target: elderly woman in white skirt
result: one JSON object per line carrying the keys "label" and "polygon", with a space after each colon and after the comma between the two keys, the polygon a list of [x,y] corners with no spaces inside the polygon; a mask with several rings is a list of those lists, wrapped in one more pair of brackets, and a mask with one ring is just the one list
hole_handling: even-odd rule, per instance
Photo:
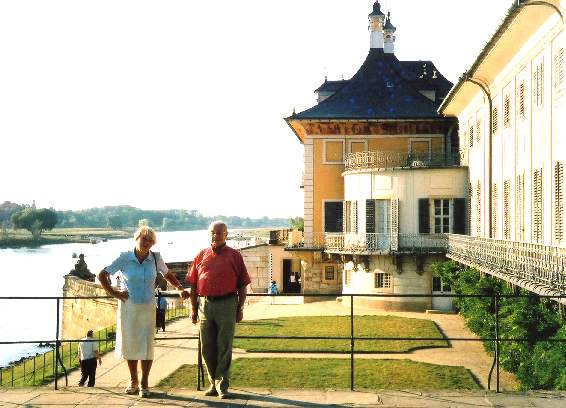
{"label": "elderly woman in white skirt", "polygon": [[[161,272],[167,281],[180,291],[180,297],[187,299],[188,295],[174,275],[168,269],[160,254],[149,251],[156,242],[156,235],[153,229],[143,225],[134,233],[135,245],[133,251],[124,252],[110,265],[103,269],[98,275],[99,281],[108,294],[118,299],[116,346],[115,352],[116,356],[126,359],[130,374],[130,382],[125,391],[128,395],[139,393],[139,397],[146,397],[150,395],[148,387],[148,379],[154,356],[155,318],[155,307],[154,290],[157,273]],[[121,288],[112,288],[109,275],[116,275],[120,276]],[[138,360],[141,361],[141,383],[138,379]]]}

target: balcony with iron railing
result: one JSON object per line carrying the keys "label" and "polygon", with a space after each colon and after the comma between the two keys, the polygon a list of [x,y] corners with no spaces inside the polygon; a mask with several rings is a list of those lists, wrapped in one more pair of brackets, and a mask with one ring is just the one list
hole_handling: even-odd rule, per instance
{"label": "balcony with iron railing", "polygon": [[487,273],[536,293],[545,295],[560,294],[566,293],[566,248],[531,243],[449,234],[447,256],[456,261]]}
{"label": "balcony with iron railing", "polygon": [[407,253],[417,254],[430,253],[445,253],[447,245],[446,235],[442,234],[398,234],[396,235],[388,233],[346,233],[342,234],[326,234],[326,252],[330,253],[347,254],[374,255],[381,255]]}
{"label": "balcony with iron railing", "polygon": [[287,246],[287,250],[307,249],[324,251],[328,253],[341,254],[374,255],[382,255],[404,253],[414,253],[418,254],[429,253],[445,253],[447,248],[447,238],[445,234],[398,234],[396,235],[388,233],[313,233],[306,234],[302,242]]}
{"label": "balcony with iron railing", "polygon": [[450,167],[460,167],[460,153],[406,153],[387,151],[365,151],[363,152],[351,153],[346,156],[345,165],[345,171],[362,170],[395,169],[439,168]]}

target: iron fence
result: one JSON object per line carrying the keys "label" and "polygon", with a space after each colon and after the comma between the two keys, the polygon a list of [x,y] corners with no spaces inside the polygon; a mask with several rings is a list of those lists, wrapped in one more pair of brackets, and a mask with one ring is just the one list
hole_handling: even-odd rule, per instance
{"label": "iron fence", "polygon": [[[492,377],[495,372],[495,386],[496,392],[500,393],[500,343],[519,342],[533,342],[531,338],[519,338],[501,337],[499,327],[500,320],[499,311],[499,303],[502,298],[520,298],[530,296],[514,294],[507,295],[501,294],[486,295],[482,294],[463,295],[459,294],[391,294],[359,293],[345,294],[341,293],[313,294],[301,293],[304,297],[318,298],[338,297],[349,299],[349,336],[235,336],[235,339],[326,340],[349,341],[350,369],[350,389],[354,390],[355,355],[362,353],[355,350],[356,341],[435,341],[439,340],[452,341],[492,342],[494,347],[493,362],[487,379],[488,389],[491,389]],[[495,324],[492,337],[432,337],[379,337],[355,336],[354,298],[434,298],[436,297],[461,298],[490,298],[494,307]],[[46,378],[50,381],[54,379],[54,388],[58,390],[58,382],[61,377],[65,377],[65,384],[68,385],[67,368],[75,365],[72,355],[81,339],[66,340],[60,339],[60,300],[88,299],[93,300],[110,298],[106,296],[82,297],[0,297],[0,301],[5,300],[54,300],[56,304],[56,334],[54,339],[5,341],[0,341],[0,344],[38,344],[42,343],[53,344],[54,350],[44,354],[38,359],[43,359],[43,367],[49,366],[47,359],[52,359],[52,371],[47,377],[43,369],[41,382],[35,380],[39,376],[36,363],[38,356],[27,359],[19,367],[13,364],[9,367],[0,369],[0,386],[14,386],[19,380],[29,378],[32,382],[26,385],[45,384]],[[196,386],[199,391],[205,380],[201,352],[200,340],[198,336],[176,336],[165,338],[155,338],[159,340],[198,340],[198,357]],[[109,334],[109,328],[105,328],[97,333],[98,338],[91,341],[98,342],[99,346],[106,344],[106,352],[114,347],[114,340]],[[262,293],[249,293],[249,297],[297,297],[295,293],[273,295]],[[560,298],[566,298],[566,295],[542,295],[538,297],[556,300]],[[547,338],[536,342],[560,342],[565,343],[566,339],[553,339]],[[172,312],[174,317],[184,317],[189,315],[185,312]],[[296,353],[296,350],[279,350],[278,353]],[[15,377],[15,373],[18,369],[23,372],[22,377]],[[26,362],[33,365],[31,371],[26,371]],[[177,297],[177,295],[161,294],[166,297]],[[10,372],[9,381],[5,376]],[[68,355],[64,354],[67,347]],[[103,331],[105,336],[101,337]]]}
{"label": "iron fence", "polygon": [[351,153],[346,156],[345,167],[345,171],[359,170],[410,168],[445,167],[456,167],[460,166],[460,154],[440,153],[422,153],[416,152],[410,153],[406,153],[386,151],[365,151],[363,152]]}

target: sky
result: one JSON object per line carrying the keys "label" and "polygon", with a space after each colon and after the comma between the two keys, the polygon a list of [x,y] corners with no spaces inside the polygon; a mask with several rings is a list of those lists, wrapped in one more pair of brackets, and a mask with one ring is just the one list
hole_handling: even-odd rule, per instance
{"label": "sky", "polygon": [[[282,118],[316,104],[314,90],[325,80],[349,79],[363,63],[369,49],[368,16],[374,0],[155,0],[48,0],[0,0],[0,199],[62,210],[73,210],[110,205],[130,205],[145,209],[194,209],[207,216],[223,214],[253,217],[302,217],[303,194],[300,188],[303,165],[303,147]],[[382,0],[382,11],[391,11],[392,23],[397,27],[395,53],[400,60],[432,60],[445,77],[454,82],[470,66],[498,26],[512,2],[508,0]]]}

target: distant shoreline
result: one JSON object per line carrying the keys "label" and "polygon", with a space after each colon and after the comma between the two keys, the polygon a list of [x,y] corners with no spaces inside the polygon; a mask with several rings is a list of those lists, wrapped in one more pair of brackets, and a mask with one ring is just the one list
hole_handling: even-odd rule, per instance
{"label": "distant shoreline", "polygon": [[[97,243],[101,241],[113,239],[122,239],[131,238],[133,234],[133,229],[129,230],[114,230],[106,228],[58,228],[51,231],[44,232],[38,240],[34,240],[29,233],[20,231],[12,231],[8,232],[7,236],[0,236],[0,249],[7,248],[38,247],[44,245],[74,243]],[[245,235],[265,238],[269,238],[269,232],[270,230],[287,228],[281,227],[236,228],[230,228],[230,232],[237,233],[234,235]],[[160,232],[175,232],[173,231],[157,231]]]}
{"label": "distant shoreline", "polygon": [[122,239],[131,237],[131,232],[120,230],[114,230],[103,228],[60,228],[45,232],[35,241],[30,233],[19,231],[11,231],[5,236],[0,236],[0,248],[38,247],[44,245],[74,243],[96,243],[104,240],[113,239]]}

